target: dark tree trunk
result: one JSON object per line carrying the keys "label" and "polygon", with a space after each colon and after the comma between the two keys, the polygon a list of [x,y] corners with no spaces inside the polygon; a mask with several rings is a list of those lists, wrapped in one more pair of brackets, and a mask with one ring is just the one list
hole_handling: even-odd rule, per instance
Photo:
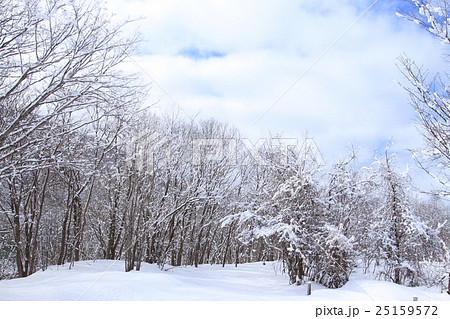
{"label": "dark tree trunk", "polygon": [[304,269],[303,258],[298,254],[297,253],[291,254],[289,252],[285,251],[285,253],[287,257],[287,263],[289,279],[290,284],[300,284],[305,274]]}
{"label": "dark tree trunk", "polygon": [[226,240],[224,252],[223,254],[222,267],[225,267],[226,261],[226,257],[229,249],[230,243],[231,234],[233,226],[232,228],[232,223],[229,227],[229,228]]}
{"label": "dark tree trunk", "polygon": [[59,255],[57,265],[60,265],[64,264],[65,260],[66,247],[67,233],[67,226],[69,219],[69,210],[70,209],[66,208],[65,214],[62,225],[61,239]]}

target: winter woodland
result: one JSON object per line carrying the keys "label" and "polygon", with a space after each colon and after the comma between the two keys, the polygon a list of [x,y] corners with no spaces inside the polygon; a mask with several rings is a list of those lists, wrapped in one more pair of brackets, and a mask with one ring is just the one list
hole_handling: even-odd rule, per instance
{"label": "winter woodland", "polygon": [[[365,272],[373,272],[379,279],[409,286],[428,285],[447,285],[450,240],[449,207],[445,199],[449,195],[450,135],[449,79],[447,72],[431,77],[406,56],[401,57],[399,67],[404,74],[405,97],[416,111],[428,148],[412,152],[418,164],[442,185],[432,196],[419,196],[408,174],[399,168],[389,147],[370,164],[361,165],[356,151],[349,151],[347,158],[322,166],[310,152],[277,144],[283,138],[275,137],[255,143],[244,139],[233,126],[213,120],[190,120],[173,113],[155,115],[143,107],[146,95],[152,92],[138,75],[127,72],[123,64],[138,43],[138,37],[124,38],[122,31],[128,23],[116,25],[95,2],[60,0],[0,0],[0,279],[28,276],[49,266],[95,259],[125,259],[125,271],[139,270],[142,262],[157,264],[162,270],[166,265],[235,264],[280,260],[291,284],[300,284],[308,280],[333,288],[343,287],[357,264],[363,264]],[[410,0],[411,12],[398,15],[421,25],[446,47],[450,44],[448,31],[450,3],[446,1]]]}

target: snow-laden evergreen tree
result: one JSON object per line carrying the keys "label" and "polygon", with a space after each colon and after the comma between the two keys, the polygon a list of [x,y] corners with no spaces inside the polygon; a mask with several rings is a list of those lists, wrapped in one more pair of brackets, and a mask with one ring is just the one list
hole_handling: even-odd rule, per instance
{"label": "snow-laden evergreen tree", "polygon": [[[307,278],[334,288],[339,287],[346,283],[353,268],[353,243],[354,237],[345,234],[341,217],[332,216],[332,202],[330,193],[324,192],[324,188],[319,181],[320,170],[310,163],[298,163],[282,166],[274,166],[271,170],[283,172],[277,176],[272,174],[271,182],[277,182],[267,189],[271,194],[253,210],[248,210],[225,218],[223,222],[226,226],[233,222],[237,223],[239,236],[246,237],[247,243],[251,237],[262,239],[268,250],[276,251],[285,264],[290,283],[302,284]],[[335,192],[341,194],[340,190]]]}
{"label": "snow-laden evergreen tree", "polygon": [[333,165],[332,169],[327,174],[328,177],[325,185],[323,185],[323,201],[326,211],[326,231],[325,248],[329,255],[319,268],[323,269],[333,286],[337,287],[348,281],[357,259],[363,252],[365,248],[365,235],[364,230],[368,224],[367,215],[371,208],[371,203],[369,199],[371,195],[371,182],[365,179],[361,171],[357,166],[357,154],[353,150],[346,158]]}
{"label": "snow-laden evergreen tree", "polygon": [[367,257],[375,259],[375,267],[379,267],[379,277],[400,284],[415,286],[423,283],[421,264],[426,261],[443,262],[445,257],[445,251],[439,236],[439,230],[430,227],[415,215],[409,189],[410,182],[407,173],[399,174],[394,169],[395,154],[388,154],[387,148],[384,157],[376,161],[377,169],[372,178],[377,184],[378,191],[374,194],[377,198],[377,207],[370,217],[372,222],[368,234],[368,239],[372,244]]}
{"label": "snow-laden evergreen tree", "polygon": [[[271,215],[266,222],[268,225],[266,229],[271,231],[277,238],[278,246],[281,250],[286,262],[291,283],[302,282],[306,274],[313,277],[311,260],[316,253],[324,253],[316,251],[317,243],[321,241],[320,237],[323,211],[319,201],[317,185],[310,173],[298,171],[293,173],[291,177],[279,185],[272,199],[269,214]],[[268,235],[272,235],[269,231]]]}

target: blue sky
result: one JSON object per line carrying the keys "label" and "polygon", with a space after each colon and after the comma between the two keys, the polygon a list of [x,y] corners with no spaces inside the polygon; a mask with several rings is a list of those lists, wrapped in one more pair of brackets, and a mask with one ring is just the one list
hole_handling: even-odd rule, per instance
{"label": "blue sky", "polygon": [[[202,118],[214,117],[237,127],[245,137],[256,141],[270,134],[281,133],[286,137],[302,139],[306,132],[315,140],[327,163],[332,163],[343,157],[351,147],[359,148],[362,161],[370,161],[375,153],[384,149],[390,139],[393,143],[391,150],[398,152],[401,166],[414,165],[407,150],[419,147],[423,141],[414,124],[415,115],[408,103],[408,96],[397,82],[406,83],[397,66],[399,56],[405,54],[421,65],[425,65],[433,72],[447,67],[440,55],[443,49],[440,43],[416,25],[396,17],[395,9],[407,9],[404,0],[380,0],[356,23],[357,17],[375,1],[357,0],[191,0],[107,0],[106,7],[120,18],[143,17],[136,24],[144,40],[130,66],[157,81],[159,85],[154,85],[149,102],[160,101],[154,111],[178,110],[182,116]],[[330,49],[331,45],[351,26],[347,33]]]}
{"label": "blue sky", "polygon": [[227,55],[223,52],[213,50],[201,49],[197,47],[191,47],[182,48],[178,53],[180,55],[187,58],[195,60],[201,60],[213,58],[222,58],[226,56]]}

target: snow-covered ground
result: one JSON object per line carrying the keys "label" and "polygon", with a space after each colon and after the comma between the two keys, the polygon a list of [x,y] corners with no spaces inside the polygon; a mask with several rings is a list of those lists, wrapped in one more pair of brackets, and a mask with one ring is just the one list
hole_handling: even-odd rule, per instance
{"label": "snow-covered ground", "polygon": [[50,267],[44,272],[40,271],[27,278],[0,281],[0,300],[108,300],[143,300],[158,301],[162,300],[179,301],[239,300],[308,301],[323,301],[327,300],[340,301],[390,301],[394,300],[411,301],[413,296],[417,296],[421,301],[450,301],[450,296],[434,289],[425,287],[409,288],[386,282],[371,280],[360,274],[355,274],[345,286],[339,289],[329,289],[313,283],[311,296],[306,296],[306,285],[297,286],[288,284],[287,276],[281,273],[280,264],[275,262],[243,264],[237,266],[227,264],[224,268],[219,265],[201,265],[197,268],[193,267],[168,267],[162,272],[157,266],[143,263],[141,271],[123,272],[124,266],[122,261],[97,260],[77,262],[71,270],[68,265]]}

